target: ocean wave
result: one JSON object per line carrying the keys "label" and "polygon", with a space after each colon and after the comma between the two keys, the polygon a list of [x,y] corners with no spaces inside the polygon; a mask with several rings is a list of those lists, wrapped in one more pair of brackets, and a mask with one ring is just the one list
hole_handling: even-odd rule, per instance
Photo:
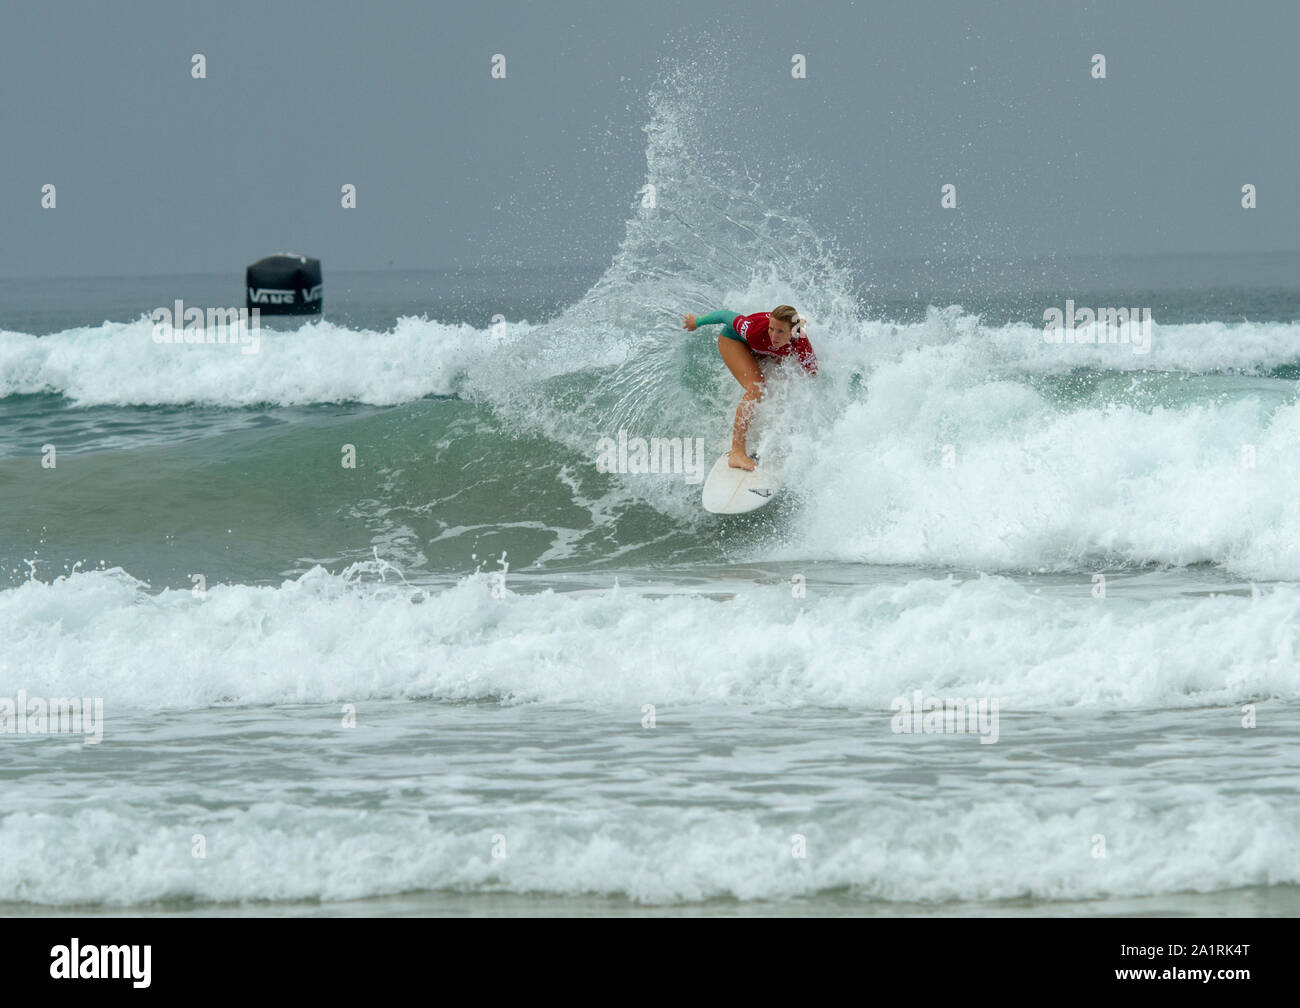
{"label": "ocean wave", "polygon": [[[1016,899],[1071,900],[1197,892],[1300,882],[1294,851],[1300,839],[1300,813],[1293,807],[1250,796],[1187,795],[1173,808],[1114,798],[1083,803],[1073,789],[1059,788],[1027,796],[983,795],[977,799],[883,796],[815,816],[726,810],[680,804],[563,811],[525,806],[509,814],[333,809],[275,800],[222,811],[177,802],[145,819],[107,804],[64,812],[12,812],[0,821],[0,900],[58,906],[94,903],[129,906],[160,901],[204,903],[261,900],[345,900],[423,891],[619,896],[643,904],[681,904],[714,899],[785,900],[831,892],[896,903]],[[196,832],[203,836],[210,852],[202,860],[191,856]],[[1098,832],[1105,834],[1110,857],[1090,856]],[[806,837],[807,857],[791,857],[792,835]],[[493,837],[506,840],[508,857],[492,857]]]}
{"label": "ocean wave", "polygon": [[[684,379],[681,352],[717,365],[711,340],[666,323],[657,329],[603,330],[595,319],[575,334],[575,317],[552,323],[501,323],[487,330],[407,316],[387,331],[356,330],[321,320],[293,330],[263,330],[257,354],[233,344],[157,344],[149,319],[73,329],[42,336],[0,332],[0,397],[54,393],[79,406],[203,405],[233,408],[344,402],[392,406],[432,395],[453,395],[469,383],[477,397],[489,402],[514,392],[524,383],[600,369],[604,383],[669,383],[680,396]],[[1080,368],[1119,372],[1240,373],[1265,375],[1297,363],[1300,323],[1208,323],[1155,326],[1151,352],[1141,356],[1122,344],[1047,344],[1040,328],[1019,324],[988,328],[956,309],[933,309],[925,322],[899,324],[863,318],[837,328],[812,326],[824,373],[864,374],[938,347],[960,353],[967,368],[1014,377],[1066,374]],[[658,363],[652,376],[623,374],[621,368],[630,355],[645,351],[648,340]],[[778,285],[759,284],[729,301],[746,306],[765,305],[782,296]],[[502,359],[529,364],[528,373],[500,367]],[[683,303],[682,312],[701,306]]]}
{"label": "ocean wave", "polygon": [[623,590],[514,592],[482,572],[444,589],[422,588],[317,568],[278,587],[213,585],[201,599],[186,591],[153,592],[121,571],[91,571],[0,592],[0,623],[8,643],[0,662],[4,682],[33,696],[102,696],[106,709],[199,708],[224,704],[323,703],[399,697],[588,705],[594,709],[638,709],[645,703],[685,705],[723,703],[888,711],[894,699],[921,688],[929,695],[998,697],[1006,710],[1081,707],[1109,710],[1234,704],[1248,699],[1300,697],[1300,588],[1283,584],[1240,595],[1093,598],[1085,577],[1074,592],[1046,591],[998,576],[969,580],[921,578],[841,592],[809,580],[806,598],[795,598],[790,584],[737,587],[729,600],[686,594],[658,598]]}

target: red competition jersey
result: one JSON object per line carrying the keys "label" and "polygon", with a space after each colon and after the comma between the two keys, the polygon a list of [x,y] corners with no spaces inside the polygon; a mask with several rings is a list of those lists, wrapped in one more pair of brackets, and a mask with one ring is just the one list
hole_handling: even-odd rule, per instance
{"label": "red competition jersey", "polygon": [[744,338],[751,350],[758,354],[779,357],[796,357],[802,367],[810,374],[817,374],[818,363],[810,343],[806,336],[795,334],[789,343],[778,349],[773,347],[769,333],[769,322],[768,313],[762,312],[754,314],[736,317],[733,323],[734,330]]}

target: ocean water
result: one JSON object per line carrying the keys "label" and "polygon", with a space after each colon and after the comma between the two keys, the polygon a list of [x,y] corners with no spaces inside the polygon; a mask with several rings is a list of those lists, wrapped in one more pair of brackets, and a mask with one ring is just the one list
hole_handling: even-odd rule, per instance
{"label": "ocean water", "polygon": [[[658,97],[647,128],[647,178],[658,186],[658,206],[632,208],[618,254],[585,270],[333,274],[325,263],[325,318],[268,323],[257,347],[155,343],[149,312],[157,306],[239,304],[241,275],[0,281],[0,715],[6,698],[90,698],[103,704],[95,733],[0,732],[0,910],[9,914],[546,914],[1294,914],[1300,911],[1300,746],[1300,255],[1125,257],[1089,261],[884,263],[848,253],[768,196],[703,164],[687,99]],[[596,467],[600,438],[700,438],[707,460],[726,448],[739,390],[718,360],[714,334],[681,332],[680,314],[723,306],[753,312],[786,301],[809,316],[821,374],[775,373],[750,442],[790,487],[769,509],[731,520],[703,514],[690,473],[604,473]],[[1150,343],[1046,343],[1043,311],[1084,305],[1151,309]],[[918,697],[980,702],[978,731],[904,731],[899,706]]]}

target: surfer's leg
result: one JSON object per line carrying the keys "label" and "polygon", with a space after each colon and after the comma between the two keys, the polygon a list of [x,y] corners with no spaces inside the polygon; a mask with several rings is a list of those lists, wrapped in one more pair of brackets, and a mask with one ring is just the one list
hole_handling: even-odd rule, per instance
{"label": "surfer's leg", "polygon": [[755,356],[746,343],[720,334],[718,341],[719,351],[724,362],[745,391],[737,410],[733,431],[733,440],[729,463],[732,467],[753,470],[756,466],[745,450],[747,430],[763,390],[763,375]]}

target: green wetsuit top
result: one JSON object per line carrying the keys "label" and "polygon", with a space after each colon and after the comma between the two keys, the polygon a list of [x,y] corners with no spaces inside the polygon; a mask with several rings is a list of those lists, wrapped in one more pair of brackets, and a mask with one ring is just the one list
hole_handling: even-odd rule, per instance
{"label": "green wetsuit top", "polygon": [[734,320],[739,317],[739,313],[721,309],[696,318],[696,327],[722,323],[727,327],[723,334],[744,342],[744,338],[734,329]]}

